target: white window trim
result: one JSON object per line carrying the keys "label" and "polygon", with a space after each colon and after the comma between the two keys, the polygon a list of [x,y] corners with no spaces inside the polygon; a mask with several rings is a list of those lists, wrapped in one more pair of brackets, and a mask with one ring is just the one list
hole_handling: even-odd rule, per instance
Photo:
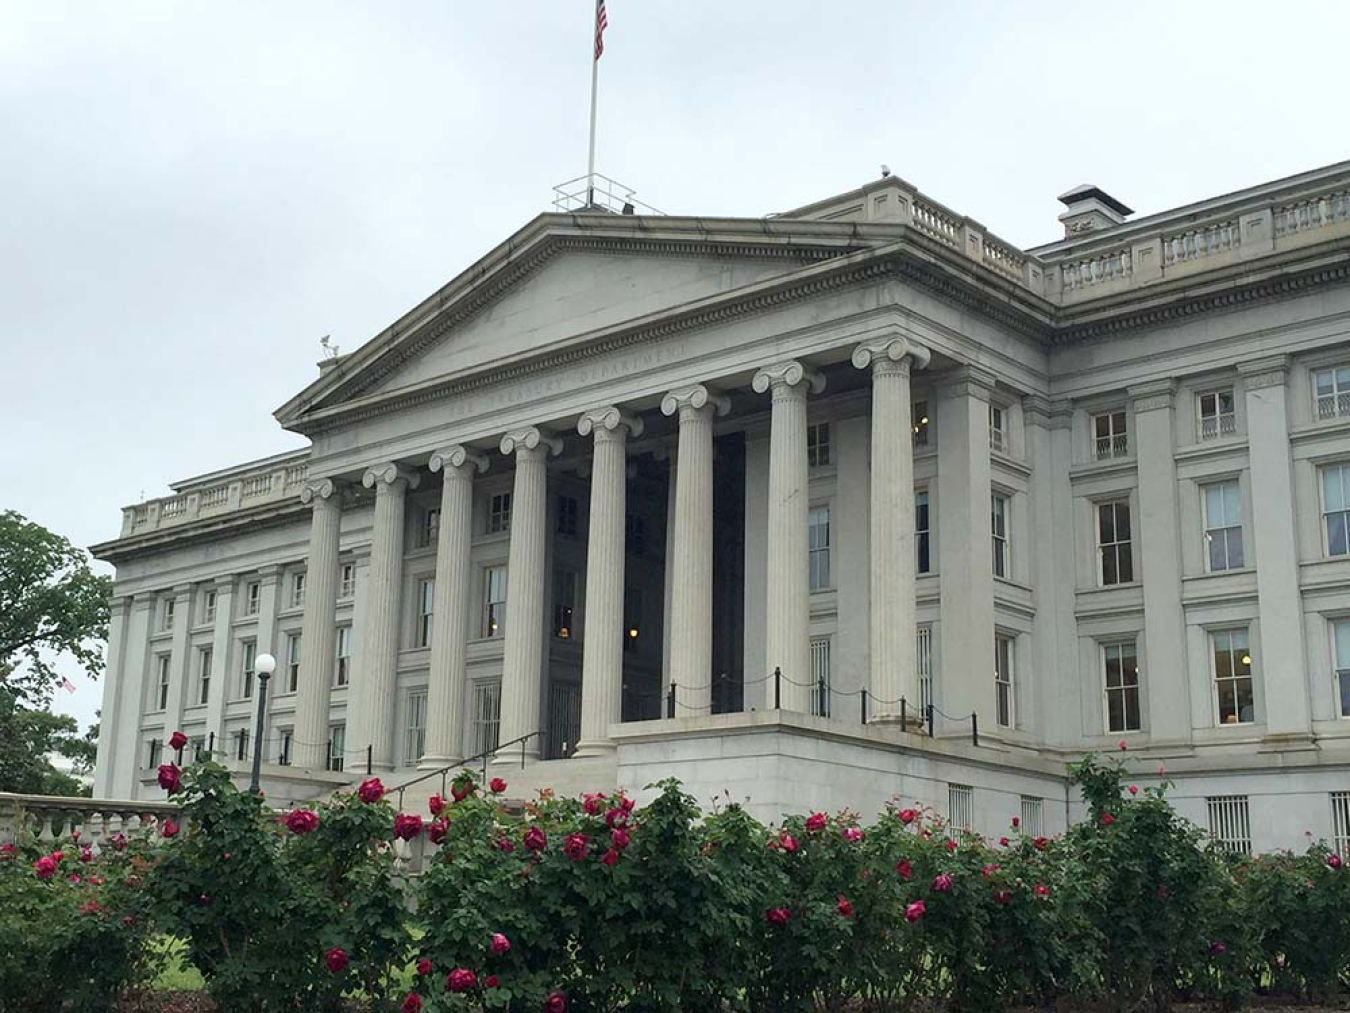
{"label": "white window trim", "polygon": [[[1203,482],[1199,485],[1201,503],[1200,507],[1203,539],[1202,544],[1203,563],[1206,573],[1227,573],[1248,568],[1245,524],[1243,520],[1242,485],[1237,477],[1225,477]],[[1208,489],[1233,485],[1237,490],[1238,515],[1236,524],[1213,525],[1208,510],[1209,502]],[[1213,532],[1226,532],[1235,528],[1238,532],[1243,560],[1240,566],[1230,565],[1220,569],[1214,569],[1212,565],[1211,544]],[[1228,555],[1225,541],[1225,557],[1227,561]]]}
{"label": "white window trim", "polygon": [[[1131,450],[1129,412],[1124,408],[1118,407],[1089,413],[1089,435],[1092,461],[1114,460],[1129,457]],[[1097,422],[1098,418],[1106,418],[1108,422],[1108,435],[1104,437],[1097,436]],[[1122,419],[1123,428],[1117,433],[1113,419],[1119,415]],[[1104,438],[1108,444],[1106,452],[1102,452],[1099,443]]]}
{"label": "white window trim", "polygon": [[[1130,496],[1094,501],[1093,523],[1096,546],[1098,588],[1112,588],[1136,584],[1133,534],[1136,528],[1133,506]],[[1101,510],[1107,506],[1117,508],[1123,504],[1129,518],[1130,530],[1130,539],[1121,542],[1118,537],[1118,513],[1113,513],[1113,525],[1116,529],[1117,541],[1108,543],[1101,542]],[[1127,581],[1118,579],[1112,583],[1106,582],[1104,549],[1108,546],[1128,546],[1131,579]],[[1120,553],[1118,547],[1116,555],[1118,578],[1120,569]]]}
{"label": "white window trim", "polygon": [[[1195,391],[1196,433],[1199,442],[1209,442],[1237,434],[1237,428],[1237,399],[1235,389],[1230,385],[1205,388]],[[1215,398],[1216,413],[1213,417],[1215,424],[1213,434],[1205,435],[1205,416],[1203,412],[1203,400],[1206,396]],[[1219,406],[1218,398],[1225,393],[1232,399],[1232,410],[1226,413],[1218,410]],[[1224,418],[1231,419],[1229,431],[1224,431]]]}
{"label": "white window trim", "polygon": [[[834,547],[834,515],[833,504],[829,499],[808,504],[807,531],[808,573],[808,592],[812,594],[835,590],[833,549]],[[812,511],[825,510],[826,530],[827,540],[825,546],[815,549],[810,549],[810,541],[812,525],[811,520]],[[812,557],[823,554],[828,572],[829,580],[817,587],[811,587],[809,583],[810,564]]]}
{"label": "white window trim", "polygon": [[[1207,629],[1207,645],[1209,657],[1209,670],[1214,726],[1223,729],[1241,727],[1250,727],[1258,723],[1257,712],[1255,658],[1252,653],[1250,625],[1243,626],[1224,626]],[[1246,650],[1252,658],[1247,677],[1251,683],[1252,705],[1252,720],[1243,722],[1239,709],[1237,722],[1223,723],[1219,691],[1219,678],[1217,674],[1215,635],[1223,633],[1231,633],[1242,632],[1246,634],[1247,640]],[[1240,677],[1230,676],[1226,681],[1237,682]]]}
{"label": "white window trim", "polygon": [[[1138,648],[1138,638],[1104,640],[1098,644],[1099,673],[1102,690],[1102,710],[1104,734],[1125,736],[1142,734],[1144,725],[1144,703],[1142,689],[1143,682],[1142,671],[1142,658]],[[1139,727],[1135,728],[1112,729],[1110,723],[1110,699],[1111,689],[1107,686],[1106,673],[1107,651],[1112,648],[1119,648],[1126,645],[1133,646],[1135,653],[1135,688],[1139,718]],[[1126,687],[1124,683],[1122,666],[1122,686],[1120,690],[1123,694]],[[1128,707],[1125,712],[1128,721]]]}
{"label": "white window trim", "polygon": [[[1016,693],[1018,664],[1017,653],[1018,635],[1001,630],[996,630],[994,647],[995,701],[994,722],[996,727],[1012,730],[1017,729],[1017,708]],[[999,687],[1007,685],[1007,722],[999,721],[998,697]],[[1008,663],[1008,672],[1001,672],[999,667],[998,646],[1000,641],[1006,641],[1008,645],[1007,655]]]}
{"label": "white window trim", "polygon": [[[991,492],[990,504],[991,510],[991,572],[995,579],[1011,581],[1013,577],[1013,559],[1011,551],[1012,529],[1012,508],[1013,498],[1011,494],[996,490]],[[1003,536],[996,534],[994,524],[995,511],[994,500],[1001,500],[1003,504]],[[997,565],[1000,554],[995,547],[1000,542],[1002,546],[1003,573],[999,573]],[[930,519],[932,514],[930,504]]]}
{"label": "white window trim", "polygon": [[1350,470],[1350,461],[1333,461],[1321,465],[1317,471],[1317,478],[1320,513],[1321,538],[1324,559],[1337,559],[1350,558],[1350,533],[1347,537],[1347,553],[1332,553],[1328,519],[1331,514],[1347,514],[1346,528],[1350,532],[1350,503],[1343,510],[1329,511],[1327,507],[1325,476],[1329,469],[1341,469],[1341,481],[1344,492],[1347,474]]}
{"label": "white window trim", "polygon": [[[1312,410],[1312,418],[1314,422],[1324,422],[1350,415],[1350,387],[1342,390],[1336,376],[1339,370],[1348,367],[1346,362],[1311,368],[1309,376],[1309,386],[1313,401]],[[1318,395],[1317,378],[1319,373],[1330,373],[1332,377],[1332,393],[1328,395]],[[1328,415],[1323,415],[1319,406],[1324,396],[1332,399],[1334,411]],[[1342,410],[1342,401],[1346,400],[1346,408]]]}

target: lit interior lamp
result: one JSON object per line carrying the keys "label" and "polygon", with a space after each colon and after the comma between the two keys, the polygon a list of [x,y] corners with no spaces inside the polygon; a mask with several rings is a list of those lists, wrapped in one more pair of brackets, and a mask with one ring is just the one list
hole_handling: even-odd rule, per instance
{"label": "lit interior lamp", "polygon": [[1241,664],[1250,666],[1252,660],[1250,654],[1244,654],[1241,659]]}
{"label": "lit interior lamp", "polygon": [[628,635],[630,639],[637,639],[639,632],[636,627],[633,627],[628,630]]}

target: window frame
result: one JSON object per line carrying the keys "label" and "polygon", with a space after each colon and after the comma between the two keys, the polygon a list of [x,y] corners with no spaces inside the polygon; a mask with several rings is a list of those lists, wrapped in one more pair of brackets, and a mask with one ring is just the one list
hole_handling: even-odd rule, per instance
{"label": "window frame", "polygon": [[285,692],[294,693],[298,691],[302,646],[302,631],[290,631],[286,634],[286,664],[287,688]]}
{"label": "window frame", "polygon": [[333,772],[342,772],[345,767],[345,737],[346,725],[345,721],[341,722],[330,723],[329,728],[328,751],[326,762],[326,769]]}
{"label": "window frame", "polygon": [[[1350,462],[1342,461],[1320,465],[1318,482],[1319,504],[1321,510],[1323,550],[1326,558],[1341,558],[1350,555]],[[1327,484],[1327,476],[1333,471],[1338,473],[1342,507],[1336,510],[1328,509]],[[1344,545],[1342,551],[1334,551],[1330,520],[1334,516],[1339,517]]]}
{"label": "window frame", "polygon": [[254,580],[247,583],[245,587],[244,602],[244,616],[259,616],[261,609],[261,581]]}
{"label": "window frame", "polygon": [[[832,554],[832,516],[831,503],[827,501],[810,505],[808,509],[807,523],[808,579],[808,592],[814,593],[833,589]],[[823,516],[824,543],[820,545],[816,542],[822,527],[818,519]]]}
{"label": "window frame", "polygon": [[[507,565],[503,563],[483,567],[482,623],[481,630],[483,639],[493,639],[505,637],[507,625],[507,604],[509,596],[509,574]],[[494,587],[494,578],[500,574],[500,589],[496,598],[493,597]]]}
{"label": "window frame", "polygon": [[553,570],[551,635],[556,639],[574,641],[579,639],[577,619],[580,601],[580,573],[572,567],[558,565]]}
{"label": "window frame", "polygon": [[812,715],[824,717],[831,717],[832,679],[832,652],[833,636],[828,634],[809,637],[809,654],[811,669],[811,685]]}
{"label": "window frame", "polygon": [[[1140,665],[1137,638],[1103,641],[1099,646],[1099,656],[1103,695],[1103,726],[1107,734],[1133,734],[1143,731],[1143,716]],[[1122,724],[1118,727],[1112,723],[1111,699],[1113,692],[1121,697]],[[1109,669],[1113,649],[1117,652],[1117,663],[1119,667],[1119,685],[1112,687]],[[1127,673],[1125,651],[1126,647],[1131,652],[1133,663],[1133,683],[1127,681]],[[1135,724],[1132,728],[1129,721],[1130,709],[1129,705],[1131,692],[1133,693]]]}
{"label": "window frame", "polygon": [[[1195,393],[1197,437],[1200,442],[1207,442],[1236,434],[1236,398],[1233,386],[1208,388]],[[1214,398],[1214,412],[1207,415],[1204,402],[1206,398]],[[1229,410],[1223,412],[1220,399],[1226,396],[1229,400]],[[1213,419],[1212,432],[1207,432],[1206,423],[1207,419]]]}
{"label": "window frame", "polygon": [[476,754],[495,752],[500,744],[501,700],[501,682],[496,677],[471,681],[471,727]]}
{"label": "window frame", "polygon": [[218,601],[218,591],[214,588],[206,588],[203,592],[203,624],[214,623],[217,615]]}
{"label": "window frame", "polygon": [[505,491],[488,495],[487,512],[487,534],[503,534],[510,533],[513,507],[511,491]]}
{"label": "window frame", "polygon": [[293,609],[299,609],[304,608],[307,582],[307,574],[304,570],[291,574],[289,601],[289,607]]}
{"label": "window frame", "polygon": [[931,535],[931,504],[929,491],[926,487],[915,491],[915,532],[916,556],[915,561],[916,575],[932,574]]}
{"label": "window frame", "polygon": [[156,663],[155,701],[157,705],[151,709],[157,712],[167,711],[168,697],[172,679],[172,653],[159,653],[155,655]]}
{"label": "window frame", "polygon": [[1001,404],[989,403],[989,443],[990,449],[996,452],[1006,454],[1010,453],[1009,438],[1009,433],[1007,425],[1008,417],[1008,409]]}
{"label": "window frame", "polygon": [[932,444],[932,433],[931,418],[928,408],[928,400],[911,401],[911,422],[914,447],[928,449]]}
{"label": "window frame", "polygon": [[[1224,728],[1257,724],[1255,690],[1254,661],[1251,651],[1249,626],[1210,629],[1208,633],[1213,702],[1216,727]],[[1232,689],[1235,721],[1225,721],[1221,683],[1232,683]],[[1244,679],[1247,683],[1251,712],[1250,718],[1244,721],[1241,716],[1242,711],[1238,701],[1239,685]],[[1222,649],[1228,656],[1229,674],[1221,676],[1219,670],[1220,646],[1219,637],[1226,637],[1229,645]],[[1242,648],[1235,647],[1233,638],[1240,635],[1242,640]],[[1238,666],[1246,667],[1245,675],[1237,672]]]}
{"label": "window frame", "polygon": [[166,596],[161,601],[159,632],[171,632],[173,628],[176,610],[176,599],[171,596]]}
{"label": "window frame", "polygon": [[[1129,416],[1126,408],[1117,408],[1092,413],[1090,417],[1090,430],[1092,461],[1104,461],[1127,457],[1130,453],[1129,428]],[[1105,437],[1100,433],[1099,420],[1105,420],[1107,424]],[[1120,429],[1115,428],[1117,419],[1120,423]]]}
{"label": "window frame", "polygon": [[197,656],[198,705],[208,705],[211,679],[211,670],[214,659],[214,645],[207,644],[198,647]]}
{"label": "window frame", "polygon": [[[349,686],[351,673],[353,624],[337,624],[335,634],[335,661],[333,686],[337,688]],[[346,647],[346,654],[342,652]]]}
{"label": "window frame", "polygon": [[436,547],[438,541],[441,516],[441,510],[439,506],[428,506],[421,513],[418,535],[418,548]]}
{"label": "window frame", "polygon": [[[995,720],[996,726],[1012,730],[1016,728],[1016,708],[1015,691],[1016,669],[1016,635],[996,630],[994,637]],[[1001,652],[1002,647],[1007,648]]]}
{"label": "window frame", "polygon": [[[1012,565],[1010,546],[1012,496],[999,492],[991,492],[991,519],[992,573],[995,578],[1007,580],[1011,579]],[[1002,510],[998,509],[1001,502]],[[1000,535],[1000,520],[1002,531]]]}
{"label": "window frame", "polygon": [[252,700],[256,675],[257,643],[256,639],[242,639],[240,643],[240,656],[241,694],[238,699]]}
{"label": "window frame", "polygon": [[[404,732],[404,766],[415,766],[425,754],[426,739],[428,690],[424,687],[409,690],[406,697],[406,718]],[[421,725],[415,723],[420,712]]]}
{"label": "window frame", "polygon": [[[1322,422],[1350,415],[1350,365],[1321,367],[1311,370],[1310,385],[1313,398],[1313,421]],[[1319,377],[1329,375],[1332,381],[1331,390],[1325,394],[1321,393]],[[1323,413],[1323,402],[1328,399],[1331,401],[1332,413]]]}
{"label": "window frame", "polygon": [[820,469],[832,466],[832,435],[831,424],[828,420],[807,425],[806,444],[808,468]]}
{"label": "window frame", "polygon": [[[1240,481],[1235,478],[1226,478],[1200,484],[1202,525],[1204,534],[1204,560],[1207,573],[1221,573],[1246,568]],[[1220,493],[1225,515],[1221,520],[1228,521],[1227,513],[1228,501],[1224,490],[1231,488],[1234,494],[1233,502],[1236,513],[1236,523],[1215,524],[1210,515],[1210,491],[1214,490]],[[1215,533],[1223,533],[1223,566],[1215,566]],[[1233,550],[1231,532],[1236,532],[1236,547],[1237,563],[1232,562]]]}
{"label": "window frame", "polygon": [[417,578],[415,587],[416,593],[414,600],[415,604],[414,648],[423,649],[432,647],[435,604],[435,576],[425,576]]}
{"label": "window frame", "polygon": [[[1210,836],[1221,848],[1234,854],[1247,855],[1252,854],[1251,835],[1250,800],[1248,794],[1205,796],[1207,823],[1206,828]],[[1229,836],[1220,833],[1220,829],[1238,831],[1238,836]],[[1229,825],[1216,829],[1216,822]]]}
{"label": "window frame", "polygon": [[[1113,587],[1137,583],[1133,570],[1133,520],[1130,497],[1094,501],[1095,513],[1094,535],[1097,545],[1097,575],[1099,587]],[[1103,519],[1107,510],[1111,511],[1112,542],[1103,541]],[[1107,580],[1107,557],[1114,558],[1116,580]],[[1120,539],[1120,517],[1123,509],[1128,535],[1126,539]],[[1128,570],[1128,579],[1122,579],[1122,570]]]}
{"label": "window frame", "polygon": [[338,601],[354,598],[356,579],[356,564],[350,562],[341,564],[339,572],[339,578]]}

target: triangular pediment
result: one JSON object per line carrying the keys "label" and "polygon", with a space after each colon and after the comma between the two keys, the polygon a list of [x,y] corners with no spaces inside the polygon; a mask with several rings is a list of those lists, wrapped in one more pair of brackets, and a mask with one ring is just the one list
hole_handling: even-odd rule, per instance
{"label": "triangular pediment", "polygon": [[304,431],[307,417],[341,411],[344,404],[392,398],[447,377],[464,377],[479,371],[495,369],[606,330],[790,275],[827,259],[857,252],[870,246],[842,227],[800,222],[768,230],[763,220],[627,219],[543,215],[359,350],[325,366],[319,379],[276,413],[283,425]]}

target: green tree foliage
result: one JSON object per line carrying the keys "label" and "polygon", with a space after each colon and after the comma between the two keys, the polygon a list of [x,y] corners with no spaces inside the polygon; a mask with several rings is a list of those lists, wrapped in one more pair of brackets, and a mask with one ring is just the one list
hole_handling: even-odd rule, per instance
{"label": "green tree foliage", "polygon": [[23,706],[7,688],[0,686],[0,791],[34,794],[72,796],[89,794],[88,790],[77,778],[56,769],[48,759],[51,754],[63,755],[73,760],[78,771],[89,758],[90,747],[87,739],[78,735],[77,724],[73,718]]}

